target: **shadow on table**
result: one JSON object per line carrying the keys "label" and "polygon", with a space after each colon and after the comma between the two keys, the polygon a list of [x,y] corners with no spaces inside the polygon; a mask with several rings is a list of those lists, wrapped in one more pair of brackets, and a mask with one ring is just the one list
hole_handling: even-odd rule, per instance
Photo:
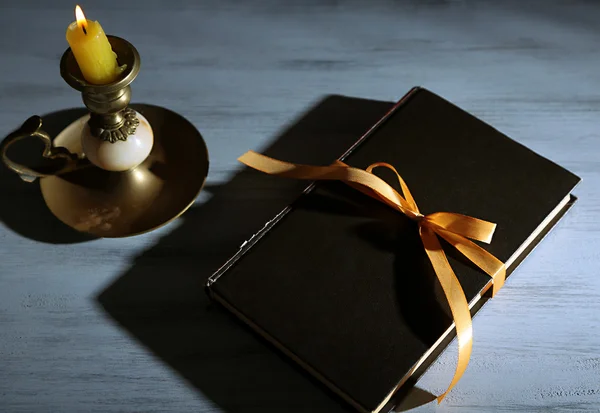
{"label": "shadow on table", "polygon": [[[179,226],[136,259],[131,268],[100,294],[97,301],[127,331],[200,391],[207,398],[227,412],[256,412],[275,411],[298,412],[344,412],[352,410],[327,391],[321,391],[322,386],[277,352],[272,350],[268,344],[219,307],[212,305],[204,291],[205,282],[237,249],[246,240],[299,195],[307,186],[306,182],[272,178],[245,167],[226,184],[215,186],[207,185],[205,189],[211,196],[204,204],[194,207],[180,218]],[[325,98],[287,129],[263,152],[270,156],[296,162],[327,164],[338,158],[363,134],[392,107],[390,103],[335,96]],[[403,405],[410,406],[432,400],[433,395],[416,389]],[[239,147],[240,154],[247,148]]]}
{"label": "shadow on table", "polygon": [[[65,244],[82,242],[92,240],[91,236],[75,231],[57,219],[47,207],[41,193],[38,180],[30,183],[24,181],[14,172],[3,165],[0,168],[0,188],[2,192],[2,200],[0,204],[0,220],[9,228],[15,232],[27,238],[42,242],[56,244]],[[39,171],[56,169],[56,163],[62,160],[51,160],[41,157],[44,146],[41,140],[32,137],[18,142],[11,146],[7,152],[11,159]],[[42,116],[43,122],[42,129],[48,133],[51,138],[55,137],[67,126],[88,112],[82,108],[73,108],[50,113]],[[5,137],[10,138],[16,131]]]}

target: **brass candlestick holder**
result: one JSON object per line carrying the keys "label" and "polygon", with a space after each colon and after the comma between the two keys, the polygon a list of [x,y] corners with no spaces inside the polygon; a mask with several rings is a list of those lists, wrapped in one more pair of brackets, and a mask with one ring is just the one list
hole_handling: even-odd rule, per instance
{"label": "brass candlestick holder", "polygon": [[[124,237],[151,231],[175,219],[191,206],[202,188],[208,172],[208,152],[202,136],[192,124],[176,113],[154,105],[129,105],[131,94],[130,85],[140,71],[140,57],[135,47],[123,39],[113,36],[107,36],[123,72],[115,82],[104,85],[96,85],[86,82],[70,49],[64,53],[60,65],[61,76],[72,87],[82,93],[83,101],[90,113],[72,123],[52,140],[42,129],[42,118],[35,116],[26,121],[18,131],[4,140],[0,146],[2,161],[28,183],[39,178],[42,195],[48,207],[57,218],[74,229],[100,237]],[[41,139],[45,146],[42,157],[64,161],[52,171],[38,171],[11,160],[7,149],[16,142],[31,136]]]}

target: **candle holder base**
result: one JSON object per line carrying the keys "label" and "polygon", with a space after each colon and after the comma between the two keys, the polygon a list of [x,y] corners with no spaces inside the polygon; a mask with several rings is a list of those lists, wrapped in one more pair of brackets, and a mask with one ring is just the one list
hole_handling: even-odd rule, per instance
{"label": "candle holder base", "polygon": [[[160,107],[149,105],[131,105],[131,107],[143,115],[153,127],[154,145],[150,154],[144,162],[133,169],[123,172],[112,172],[87,164],[61,174],[46,176],[40,179],[41,192],[48,207],[55,216],[70,227],[97,237],[110,238],[131,236],[151,231],[177,218],[193,204],[204,184],[208,171],[209,162],[207,148],[199,131],[189,122],[178,114]],[[88,114],[74,122],[62,131],[53,141],[53,147],[63,147],[73,154],[82,156],[81,133],[89,118]]]}

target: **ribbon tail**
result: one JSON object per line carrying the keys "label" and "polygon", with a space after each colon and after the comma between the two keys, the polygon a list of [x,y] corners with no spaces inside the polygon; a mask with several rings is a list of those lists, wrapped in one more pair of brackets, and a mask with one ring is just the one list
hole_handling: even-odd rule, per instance
{"label": "ribbon tail", "polygon": [[455,274],[451,267],[436,235],[430,228],[420,226],[419,233],[428,256],[441,285],[448,302],[456,328],[458,344],[458,360],[455,373],[447,390],[437,398],[438,405],[459,381],[466,370],[468,365],[472,349],[472,320],[468,304],[465,295]]}
{"label": "ribbon tail", "polygon": [[361,169],[350,167],[340,161],[328,166],[317,166],[297,164],[277,160],[252,151],[248,151],[238,158],[240,162],[256,170],[272,175],[290,178],[320,181],[327,180],[341,181],[359,190],[367,195],[384,202],[393,208],[412,217],[418,215],[418,211],[413,210],[412,206],[392,187],[376,175]]}

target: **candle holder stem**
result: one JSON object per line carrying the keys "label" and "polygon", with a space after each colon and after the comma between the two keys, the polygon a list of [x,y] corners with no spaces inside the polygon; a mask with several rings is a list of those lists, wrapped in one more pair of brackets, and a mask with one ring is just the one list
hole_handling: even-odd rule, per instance
{"label": "candle holder stem", "polygon": [[103,85],[91,84],[84,79],[71,48],[64,53],[60,64],[62,77],[70,86],[82,93],[82,100],[91,113],[90,119],[88,123],[89,129],[84,130],[82,138],[84,151],[89,160],[98,167],[112,171],[120,171],[132,169],[144,161],[151,151],[153,143],[153,133],[150,124],[145,121],[140,128],[140,120],[136,112],[128,107],[131,97],[131,84],[139,73],[141,62],[139,54],[135,47],[125,40],[114,36],[107,36],[113,50],[118,56],[121,74],[117,80],[109,84]]}

